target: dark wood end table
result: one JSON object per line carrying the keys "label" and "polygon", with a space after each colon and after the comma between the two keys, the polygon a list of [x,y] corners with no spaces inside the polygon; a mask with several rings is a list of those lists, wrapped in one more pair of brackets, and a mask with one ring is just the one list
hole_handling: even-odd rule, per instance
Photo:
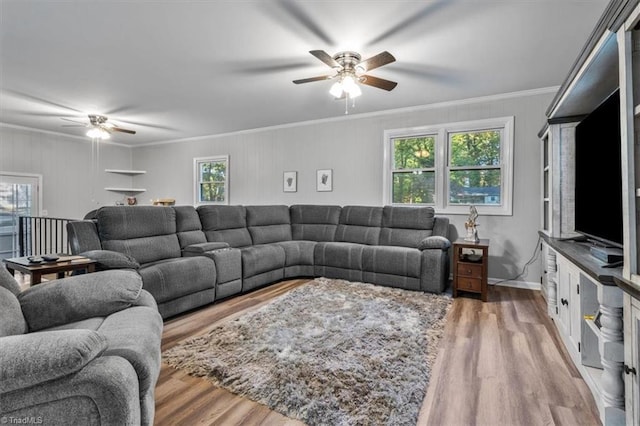
{"label": "dark wood end table", "polygon": [[459,292],[466,292],[479,293],[483,302],[486,302],[488,298],[488,284],[487,280],[488,276],[488,261],[489,239],[481,239],[477,242],[469,241],[459,239],[453,243],[453,297],[457,297]]}
{"label": "dark wood end table", "polygon": [[33,263],[29,261],[28,257],[9,258],[3,260],[8,271],[13,275],[17,271],[30,275],[31,279],[31,285],[40,284],[43,277],[41,276],[56,273],[58,278],[63,278],[65,272],[80,270],[85,270],[89,273],[95,272],[96,261],[82,256],[72,255],[58,255],[59,259],[55,261],[37,263]]}

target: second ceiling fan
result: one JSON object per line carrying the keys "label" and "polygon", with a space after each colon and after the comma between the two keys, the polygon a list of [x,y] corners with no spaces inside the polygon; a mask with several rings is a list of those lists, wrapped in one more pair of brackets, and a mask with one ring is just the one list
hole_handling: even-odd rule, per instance
{"label": "second ceiling fan", "polygon": [[136,131],[119,127],[108,121],[108,117],[96,114],[88,114],[89,123],[85,123],[67,118],[61,118],[64,120],[76,123],[75,125],[65,125],[62,127],[85,127],[90,128],[86,135],[93,138],[104,139],[108,139],[110,134],[113,132],[120,132],[130,134],[136,134]]}

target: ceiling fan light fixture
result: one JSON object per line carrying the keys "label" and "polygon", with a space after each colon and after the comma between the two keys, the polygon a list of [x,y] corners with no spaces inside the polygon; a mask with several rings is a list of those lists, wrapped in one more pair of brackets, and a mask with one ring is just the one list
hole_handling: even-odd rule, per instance
{"label": "ceiling fan light fixture", "polygon": [[357,83],[356,83],[354,78],[348,75],[343,83],[343,89],[347,94],[349,98],[353,99],[361,95],[362,93],[361,89]]}
{"label": "ceiling fan light fixture", "polygon": [[330,89],[329,93],[335,98],[341,98],[343,94],[343,87],[342,82],[338,81],[333,84]]}
{"label": "ceiling fan light fixture", "polygon": [[362,94],[361,88],[359,86],[356,82],[356,78],[351,75],[347,75],[343,77],[342,76],[341,80],[333,84],[330,89],[329,93],[335,98],[342,98],[344,95],[350,99],[354,99]]}
{"label": "ceiling fan light fixture", "polygon": [[92,138],[93,139],[98,139],[105,140],[110,138],[110,133],[105,130],[101,128],[95,127],[90,129],[89,129],[86,134],[88,136]]}

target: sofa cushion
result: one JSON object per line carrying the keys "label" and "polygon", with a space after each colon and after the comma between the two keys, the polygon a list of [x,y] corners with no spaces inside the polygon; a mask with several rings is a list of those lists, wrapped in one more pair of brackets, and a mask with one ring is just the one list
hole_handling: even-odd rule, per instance
{"label": "sofa cushion", "polygon": [[176,214],[176,228],[179,242],[182,249],[190,245],[207,242],[202,227],[199,216],[196,210],[193,206],[174,206],[173,208]]}
{"label": "sofa cushion", "polygon": [[285,262],[285,252],[282,246],[274,244],[259,245],[248,247],[241,249],[242,264],[243,278],[251,277],[262,273],[284,268]]}
{"label": "sofa cushion", "polygon": [[292,240],[289,208],[284,205],[264,205],[260,206],[246,206],[247,218],[247,225],[252,238],[253,245],[265,244],[282,241],[287,241]]}
{"label": "sofa cushion", "polygon": [[129,307],[137,301],[142,289],[142,281],[136,272],[129,270],[113,270],[89,274],[79,275],[53,281],[44,284],[31,287],[22,292],[18,297],[23,312],[31,331],[40,330],[73,321],[77,321],[93,317],[102,317]]}
{"label": "sofa cushion", "polygon": [[138,262],[142,264],[181,256],[180,247],[176,233],[176,214],[172,207],[148,206],[107,206],[99,209],[97,213],[98,221],[98,228],[103,249],[117,251],[134,257]]}
{"label": "sofa cushion", "polygon": [[159,304],[174,299],[206,289],[214,288],[216,279],[216,275],[215,264],[211,258],[201,256],[170,259],[149,264],[143,265],[138,271],[142,278],[144,288],[151,293]]}
{"label": "sofa cushion", "polygon": [[198,206],[197,210],[207,241],[214,242],[227,242],[230,247],[244,247],[252,245],[252,239],[247,228],[246,215],[246,210],[244,206],[211,205]]}
{"label": "sofa cushion", "polygon": [[144,264],[172,258],[181,257],[181,252],[179,242],[176,234],[163,235],[121,240],[112,240],[103,242],[104,249],[123,253],[132,257],[141,264]]}
{"label": "sofa cushion", "polygon": [[336,230],[339,223],[341,208],[340,206],[326,205],[292,205],[290,210],[292,237],[295,240],[326,241],[334,241]]}
{"label": "sofa cushion", "polygon": [[176,214],[172,207],[150,206],[106,206],[99,209],[97,213],[98,225],[98,229],[101,241],[118,240],[123,240],[161,235],[176,234]]}
{"label": "sofa cushion", "polygon": [[356,243],[360,244],[377,245],[379,240],[382,222],[382,207],[356,206],[346,206],[341,209],[340,220],[336,230],[335,241]]}
{"label": "sofa cushion", "polygon": [[391,275],[406,276],[417,278],[421,277],[421,251],[417,249],[397,246],[365,246],[363,250],[363,270],[365,271]]}
{"label": "sofa cushion", "polygon": [[379,245],[392,246],[400,246],[416,248],[423,239],[432,235],[435,219],[435,213],[432,207],[385,206],[383,209],[382,226],[380,236]]}
{"label": "sofa cushion", "polygon": [[275,244],[283,248],[285,252],[285,266],[312,265],[314,264],[314,252],[317,242],[313,241],[300,240],[296,241],[287,241],[276,243]]}
{"label": "sofa cushion", "polygon": [[363,250],[365,246],[361,244],[334,242],[318,242],[314,250],[314,265],[324,266],[361,271],[363,266],[362,259]]}
{"label": "sofa cushion", "polygon": [[92,360],[101,354],[107,348],[107,342],[105,338],[94,331],[88,330],[64,330],[32,333],[16,336],[9,336],[1,338],[0,348],[0,393],[5,393],[18,389],[25,388],[68,375],[81,369]]}
{"label": "sofa cushion", "polygon": [[28,329],[27,324],[24,318],[20,305],[16,296],[4,287],[0,287],[0,337],[22,334],[26,333]]}

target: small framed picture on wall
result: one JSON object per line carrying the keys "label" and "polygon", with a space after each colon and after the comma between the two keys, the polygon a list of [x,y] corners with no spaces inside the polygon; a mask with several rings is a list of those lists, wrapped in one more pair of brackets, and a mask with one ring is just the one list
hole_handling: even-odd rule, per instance
{"label": "small framed picture on wall", "polygon": [[285,171],[283,174],[283,191],[286,192],[297,192],[297,172],[295,171]]}
{"label": "small framed picture on wall", "polygon": [[317,171],[317,191],[321,192],[324,191],[332,191],[332,169],[322,169]]}

